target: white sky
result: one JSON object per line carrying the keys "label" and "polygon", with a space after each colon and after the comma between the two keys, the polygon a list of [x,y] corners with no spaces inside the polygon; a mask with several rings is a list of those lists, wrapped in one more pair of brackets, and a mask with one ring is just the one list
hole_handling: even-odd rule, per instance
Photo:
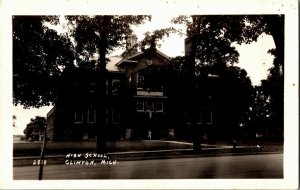
{"label": "white sky", "polygon": [[[268,69],[272,66],[273,58],[270,54],[267,53],[268,50],[275,47],[272,36],[262,35],[256,43],[252,43],[248,45],[235,45],[240,54],[239,62],[238,66],[245,69],[250,77],[253,84],[255,85],[259,85],[261,79],[265,79],[267,77]],[[25,109],[21,106],[15,106],[13,112],[17,117],[16,124],[16,128],[13,129],[13,134],[23,134],[23,131],[28,123],[30,122],[30,119],[36,116],[41,116],[45,117],[52,107],[53,106],[46,106],[39,109],[32,108],[30,109]],[[142,40],[144,36],[143,35],[145,32],[172,26],[185,32],[185,27],[182,25],[176,25],[170,23],[172,16],[168,15],[163,16],[161,15],[157,16],[153,15],[151,21],[137,27],[132,27],[138,38],[138,40]],[[180,37],[179,35],[171,34],[170,36],[165,38],[161,43],[160,51],[171,57],[180,56],[184,55],[184,36]],[[123,50],[119,49],[112,53],[112,55],[119,55]]]}

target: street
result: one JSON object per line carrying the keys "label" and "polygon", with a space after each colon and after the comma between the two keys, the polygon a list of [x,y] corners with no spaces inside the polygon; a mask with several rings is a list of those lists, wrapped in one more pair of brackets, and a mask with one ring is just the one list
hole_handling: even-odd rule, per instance
{"label": "street", "polygon": [[[246,155],[214,156],[205,157],[183,158],[161,159],[130,161],[118,161],[115,165],[111,164],[83,165],[45,165],[43,179],[226,179],[269,178],[283,178],[283,154],[257,154],[255,155]],[[24,167],[14,167],[13,169],[14,179],[38,179],[39,166],[26,166]]]}

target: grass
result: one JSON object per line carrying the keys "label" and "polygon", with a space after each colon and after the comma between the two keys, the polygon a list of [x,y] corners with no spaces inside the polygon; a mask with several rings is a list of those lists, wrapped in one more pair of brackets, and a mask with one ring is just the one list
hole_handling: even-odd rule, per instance
{"label": "grass", "polygon": [[[113,142],[109,141],[106,143],[107,153],[112,152],[140,151],[155,150],[178,149],[187,149],[192,148],[192,145],[186,144],[180,144],[163,141],[117,141]],[[46,154],[57,154],[76,153],[95,152],[96,148],[96,143],[93,141],[84,141],[80,142],[47,142],[46,147]],[[14,156],[21,156],[30,155],[35,156],[40,155],[42,143],[38,142],[30,143],[14,143],[13,148],[13,152]]]}
{"label": "grass", "polygon": [[[166,141],[160,141],[139,140],[135,141],[110,141],[106,142],[106,147],[107,153],[116,152],[139,151],[159,150],[182,149],[191,149],[194,147],[190,144],[182,144],[174,143]],[[80,142],[47,142],[45,154],[47,155],[64,154],[73,153],[78,153],[95,152],[96,148],[96,144],[95,141],[82,141]],[[27,143],[13,143],[13,156],[39,156],[41,152],[42,142],[29,142]],[[263,141],[244,141],[238,143],[238,146],[247,146],[260,145],[260,151],[271,151],[276,150],[283,151],[283,143],[275,143]],[[208,143],[207,147],[217,147],[220,145],[232,145],[227,142],[202,142],[204,143]]]}

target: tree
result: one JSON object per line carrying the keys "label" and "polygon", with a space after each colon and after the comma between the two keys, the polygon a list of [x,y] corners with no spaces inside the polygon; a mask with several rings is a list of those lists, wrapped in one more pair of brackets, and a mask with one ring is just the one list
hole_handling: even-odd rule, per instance
{"label": "tree", "polygon": [[103,15],[98,15],[94,16],[66,16],[66,19],[69,20],[69,24],[74,27],[70,27],[71,36],[73,37],[76,43],[76,60],[79,65],[86,66],[84,65],[93,55],[98,52],[100,57],[99,62],[91,66],[92,67],[102,70],[106,70],[106,55],[117,47],[124,46],[126,45],[126,39],[128,35],[132,33],[130,26],[139,24],[143,23],[147,19],[151,20],[151,17],[142,15],[134,16]]}
{"label": "tree", "polygon": [[217,122],[218,131],[222,131],[221,134],[228,139],[234,140],[235,139],[240,138],[239,129],[241,121],[242,123],[243,116],[248,110],[251,105],[253,101],[255,96],[255,92],[250,79],[247,75],[247,72],[243,69],[233,66],[231,66],[226,68],[223,75],[222,80],[218,86],[217,92],[219,92],[214,95],[216,96],[214,100],[215,101],[216,111],[219,115],[216,122]]}
{"label": "tree", "polygon": [[[59,16],[13,16],[13,102],[15,105],[22,104],[24,108],[45,106],[56,102],[57,92],[57,83],[60,75],[66,67],[74,67],[74,59],[76,58],[78,64],[88,60],[92,53],[99,52],[102,68],[105,68],[105,55],[114,48],[120,46],[124,45],[124,41],[126,34],[130,33],[130,24],[141,24],[144,19],[150,19],[150,16],[71,16],[67,17],[74,27],[73,33],[70,37],[68,33],[59,34],[54,30],[49,28],[44,24],[48,22],[55,25],[59,24]],[[71,41],[72,37],[75,39],[76,49]]]}
{"label": "tree", "polygon": [[256,86],[255,89],[255,97],[247,112],[245,114],[243,118],[242,125],[244,129],[245,133],[245,135],[250,136],[248,137],[253,138],[258,134],[263,134],[269,126],[268,118],[269,118],[271,114],[270,103],[270,96],[266,95],[263,90],[261,86]]}
{"label": "tree", "polygon": [[262,81],[261,87],[262,91],[265,95],[265,96],[269,97],[269,113],[270,111],[268,118],[266,118],[269,124],[269,136],[278,137],[276,138],[281,139],[283,138],[284,124],[284,88],[283,90],[284,84],[284,77],[282,72],[277,70],[276,66],[274,64],[274,67],[270,69],[270,73],[267,79]]}
{"label": "tree", "polygon": [[158,29],[151,32],[149,32],[149,31],[144,34],[144,38],[138,45],[144,53],[147,49],[147,51],[154,51],[161,46],[160,41],[161,40],[166,36],[168,37],[170,34],[176,32],[176,30],[172,27],[167,27],[169,28]]}
{"label": "tree", "polygon": [[[205,16],[195,15],[190,16],[180,16],[172,20],[175,23],[184,23],[187,27],[188,46],[190,50],[186,60],[186,64],[185,66],[192,75],[199,73],[198,68],[209,68],[209,71],[226,77],[227,70],[228,66],[238,62],[238,53],[232,43],[242,44],[243,43],[250,43],[256,41],[259,36],[264,33],[273,37],[276,48],[272,49],[267,52],[274,55],[273,68],[270,69],[270,74],[267,80],[262,82],[262,86],[264,93],[270,100],[270,108],[277,121],[274,123],[283,126],[283,84],[284,62],[284,15],[221,15]],[[234,88],[230,88],[230,90],[234,90]]]}
{"label": "tree", "polygon": [[[71,35],[74,39],[76,43],[75,50],[76,54],[76,60],[79,67],[86,67],[93,70],[98,70],[101,72],[100,77],[101,84],[99,84],[100,88],[105,89],[106,73],[106,61],[107,63],[106,55],[114,49],[114,48],[126,45],[126,39],[128,35],[132,33],[130,26],[134,24],[139,24],[143,23],[145,19],[149,19],[152,17],[143,15],[133,16],[102,15],[97,15],[95,16],[66,16],[66,18],[73,27],[70,31]],[[107,126],[101,129],[97,126],[96,133],[97,138],[96,145],[96,151],[99,153],[105,153],[106,149],[106,144]],[[101,113],[105,113],[107,109],[106,102],[106,97],[104,89],[99,98],[103,102],[99,105],[99,109]],[[86,64],[95,53],[98,53],[100,57],[98,62],[94,64]],[[99,121],[101,125],[106,126],[105,118],[105,114],[102,115],[103,118]]]}
{"label": "tree", "polygon": [[[102,81],[105,80],[106,55],[115,48],[126,44],[126,36],[131,33],[130,25],[142,23],[145,19],[149,19],[152,17],[143,15],[133,16],[126,16],[106,15],[104,16],[67,16],[69,23],[73,28],[67,33],[60,35],[54,30],[49,29],[44,23],[49,22],[53,24],[58,24],[59,20],[59,16],[13,16],[13,51],[14,55],[13,66],[13,77],[14,84],[13,93],[15,105],[20,104],[26,108],[31,107],[38,107],[55,103],[57,96],[58,80],[65,68],[77,66],[82,67],[87,67],[93,69],[98,69],[103,72],[100,77],[104,77]],[[94,53],[99,53],[100,57],[99,61],[96,65],[89,61]],[[70,42],[74,39],[74,45]],[[88,62],[91,64],[82,64]],[[103,90],[105,84],[103,83]]]}
{"label": "tree", "polygon": [[280,70],[284,71],[284,27],[284,15],[222,15],[204,16],[194,15],[192,16],[180,16],[172,21],[175,23],[184,23],[187,27],[187,37],[192,38],[193,44],[194,56],[203,64],[210,64],[215,66],[220,69],[224,68],[228,64],[232,64],[237,63],[239,55],[232,44],[235,43],[239,44],[246,43],[250,43],[257,40],[260,35],[264,33],[272,36],[277,48],[270,51],[275,57],[273,66]]}
{"label": "tree", "polygon": [[46,125],[46,119],[45,117],[37,116],[35,118],[31,118],[29,123],[27,125],[23,132],[26,136],[27,140],[30,136],[31,137],[34,139],[39,135],[41,135],[43,132]]}
{"label": "tree", "polygon": [[57,16],[13,16],[13,101],[15,105],[21,104],[26,108],[31,107],[35,107],[37,108],[55,102],[56,98],[56,87],[57,81],[63,69],[68,66],[72,66],[74,58],[72,44],[69,38],[65,35],[58,35],[56,31],[48,28],[43,24],[46,22],[50,22],[57,25],[59,21]]}

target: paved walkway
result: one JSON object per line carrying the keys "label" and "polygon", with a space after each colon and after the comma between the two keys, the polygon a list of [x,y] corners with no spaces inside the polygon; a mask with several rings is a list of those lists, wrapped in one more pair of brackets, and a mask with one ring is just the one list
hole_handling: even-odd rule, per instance
{"label": "paved walkway", "polygon": [[[231,145],[223,145],[209,144],[205,144],[201,143],[202,146],[204,146],[204,148],[211,148],[209,149],[213,148],[218,149],[222,148],[224,149],[229,148],[233,148],[233,146]],[[179,144],[193,145],[193,143],[178,141],[174,141],[158,140],[142,140],[145,141],[162,142],[170,143]],[[237,148],[259,148],[259,145],[253,146],[254,145],[250,146],[238,146],[237,144]]]}

